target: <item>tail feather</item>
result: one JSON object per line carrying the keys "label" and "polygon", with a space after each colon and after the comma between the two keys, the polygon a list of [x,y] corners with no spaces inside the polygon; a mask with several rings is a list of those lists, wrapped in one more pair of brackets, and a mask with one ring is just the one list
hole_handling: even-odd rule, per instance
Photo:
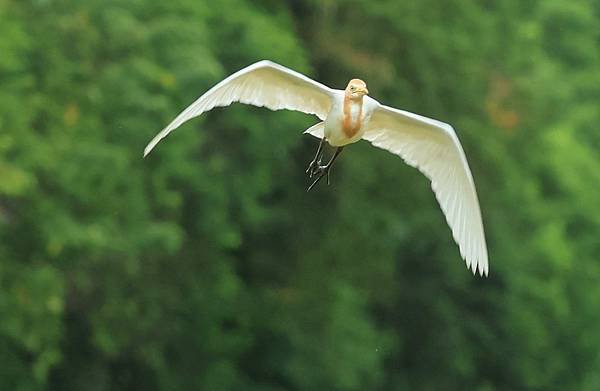
{"label": "tail feather", "polygon": [[310,134],[315,137],[321,139],[324,137],[324,122],[320,122],[312,126],[303,132],[303,133],[307,134],[306,133]]}

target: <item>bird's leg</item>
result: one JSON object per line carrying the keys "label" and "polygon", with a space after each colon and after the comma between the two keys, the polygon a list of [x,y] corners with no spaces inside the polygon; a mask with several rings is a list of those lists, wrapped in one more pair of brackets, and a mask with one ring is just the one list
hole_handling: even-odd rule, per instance
{"label": "bird's leg", "polygon": [[316,153],[314,159],[310,162],[306,172],[311,178],[315,173],[320,165],[323,153],[323,146],[325,142],[325,137],[323,137],[320,142]]}
{"label": "bird's leg", "polygon": [[327,176],[327,183],[330,184],[329,178],[329,174],[332,166],[335,161],[343,149],[345,147],[338,147],[335,152],[330,161],[324,166],[320,166],[316,169],[314,173],[317,177],[307,190],[309,191],[324,177],[322,176]]}
{"label": "bird's leg", "polygon": [[331,160],[330,161],[327,165],[326,171],[327,175],[327,183],[329,186],[330,182],[330,171],[333,164],[336,159],[339,155],[343,149],[343,147],[338,147],[335,152]]}

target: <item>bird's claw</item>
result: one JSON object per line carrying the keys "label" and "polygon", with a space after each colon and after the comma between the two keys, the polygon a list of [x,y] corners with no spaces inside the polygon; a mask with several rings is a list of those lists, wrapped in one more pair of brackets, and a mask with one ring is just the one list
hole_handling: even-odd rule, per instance
{"label": "bird's claw", "polygon": [[319,160],[315,159],[310,162],[308,167],[306,171],[307,174],[309,174],[309,178],[311,178],[316,175],[316,173],[320,170],[322,161],[321,157]]}
{"label": "bird's claw", "polygon": [[309,174],[309,177],[312,178],[318,166],[318,162],[315,160],[314,160],[310,162],[306,171],[306,174]]}
{"label": "bird's claw", "polygon": [[308,187],[307,192],[311,190],[325,175],[327,178],[327,183],[329,186],[330,182],[330,175],[329,177],[330,170],[330,166],[328,165],[317,165],[317,167],[312,170],[310,174],[310,177],[316,176],[316,178],[310,186]]}

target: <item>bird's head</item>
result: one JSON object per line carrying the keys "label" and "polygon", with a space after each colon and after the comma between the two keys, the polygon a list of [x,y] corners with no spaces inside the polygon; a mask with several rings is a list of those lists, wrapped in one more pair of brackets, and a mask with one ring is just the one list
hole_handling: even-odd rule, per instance
{"label": "bird's head", "polygon": [[348,84],[345,90],[346,95],[350,97],[355,99],[359,99],[368,94],[368,90],[365,82],[359,79],[352,79]]}

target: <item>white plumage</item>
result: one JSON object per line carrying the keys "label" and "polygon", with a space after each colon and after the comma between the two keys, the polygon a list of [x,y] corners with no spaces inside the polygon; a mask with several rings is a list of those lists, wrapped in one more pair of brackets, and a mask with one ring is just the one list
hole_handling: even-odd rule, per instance
{"label": "white plumage", "polygon": [[157,144],[172,131],[188,120],[214,108],[237,102],[266,107],[272,110],[288,109],[316,115],[323,121],[305,131],[319,138],[325,137],[331,145],[341,146],[355,142],[362,138],[381,148],[400,156],[408,164],[417,168],[431,180],[431,185],[462,255],[470,269],[483,275],[488,275],[488,254],[478,200],[472,176],[466,158],[456,134],[451,126],[442,122],[380,104],[368,96],[365,83],[356,79],[351,81],[345,91],[332,89],[290,69],[269,61],[260,61],[233,74],[219,83],[199,98],[180,114],[148,144],[144,151],[144,156],[148,155]]}
{"label": "white plumage", "polygon": [[272,110],[288,109],[316,115],[321,119],[325,119],[330,109],[333,90],[295,71],[269,61],[260,61],[241,70],[231,75],[216,85],[199,98],[181,113],[147,145],[144,151],[144,157],[165,137],[184,122],[216,107],[227,106],[234,102],[239,102],[261,107],[266,107]]}

